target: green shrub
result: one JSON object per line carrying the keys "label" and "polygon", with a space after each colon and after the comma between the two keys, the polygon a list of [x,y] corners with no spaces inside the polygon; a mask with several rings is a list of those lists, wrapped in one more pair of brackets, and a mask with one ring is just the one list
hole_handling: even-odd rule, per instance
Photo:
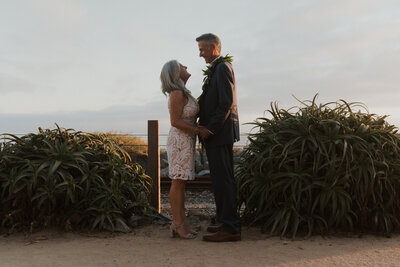
{"label": "green shrub", "polygon": [[6,142],[0,146],[0,221],[4,227],[13,227],[32,223],[43,226],[56,225],[67,227],[88,227],[100,229],[106,227],[113,227],[117,221],[124,221],[133,214],[148,214],[151,210],[147,198],[150,186],[150,179],[139,165],[130,161],[129,155],[104,134],[90,134],[57,127],[57,129],[40,129],[38,134],[31,133],[21,137],[8,134],[2,135]]}
{"label": "green shrub", "polygon": [[286,110],[278,108],[277,104],[271,104],[271,118],[259,118],[253,123],[258,131],[249,135],[249,145],[244,148],[242,161],[236,169],[240,204],[246,204],[243,216],[244,222],[263,225],[263,230],[283,236],[291,235],[293,239],[299,231],[310,235],[314,233],[326,233],[332,231],[381,232],[387,234],[399,228],[400,210],[400,159],[399,138],[396,132],[396,128],[385,121],[386,116],[380,117],[374,114],[369,114],[365,106],[358,103],[348,103],[342,100],[330,103],[317,105],[314,97],[313,101],[301,102],[302,106]]}

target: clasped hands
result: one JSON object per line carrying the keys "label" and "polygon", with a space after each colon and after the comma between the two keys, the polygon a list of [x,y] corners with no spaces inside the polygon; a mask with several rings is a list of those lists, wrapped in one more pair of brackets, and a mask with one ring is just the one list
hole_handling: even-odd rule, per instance
{"label": "clasped hands", "polygon": [[206,139],[212,134],[206,127],[199,125],[195,128],[197,129],[197,133],[201,139]]}

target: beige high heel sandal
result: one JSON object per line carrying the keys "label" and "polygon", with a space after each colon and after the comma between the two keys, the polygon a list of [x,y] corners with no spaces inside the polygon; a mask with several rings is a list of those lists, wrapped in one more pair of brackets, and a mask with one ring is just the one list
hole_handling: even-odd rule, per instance
{"label": "beige high heel sandal", "polygon": [[177,230],[178,229],[184,226],[184,223],[179,225],[172,223],[170,226],[170,234],[171,238],[178,237],[182,239],[193,239],[197,236],[190,232],[185,235],[186,236],[181,236]]}
{"label": "beige high heel sandal", "polygon": [[184,225],[188,226],[189,232],[193,234],[194,235],[198,235],[198,232],[194,230],[191,229],[190,226],[189,222],[186,220],[185,219]]}

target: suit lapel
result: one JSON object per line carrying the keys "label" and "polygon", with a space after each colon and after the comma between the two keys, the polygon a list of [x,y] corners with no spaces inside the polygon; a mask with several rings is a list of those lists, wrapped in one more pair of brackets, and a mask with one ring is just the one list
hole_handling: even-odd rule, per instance
{"label": "suit lapel", "polygon": [[218,57],[217,62],[214,63],[211,68],[211,74],[209,79],[207,83],[205,82],[202,87],[202,93],[199,98],[199,105],[201,108],[204,104],[204,99],[210,86],[211,82],[212,79],[216,69],[217,65],[221,63],[223,61],[219,62],[219,58]]}

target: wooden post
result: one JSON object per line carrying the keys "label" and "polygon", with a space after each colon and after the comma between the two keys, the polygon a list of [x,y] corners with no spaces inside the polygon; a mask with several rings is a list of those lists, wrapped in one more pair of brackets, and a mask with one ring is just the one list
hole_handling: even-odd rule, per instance
{"label": "wooden post", "polygon": [[160,207],[161,209],[160,200],[160,156],[159,133],[159,120],[148,120],[148,158],[147,171],[148,175],[152,178],[153,184],[150,201],[152,206],[160,213]]}

